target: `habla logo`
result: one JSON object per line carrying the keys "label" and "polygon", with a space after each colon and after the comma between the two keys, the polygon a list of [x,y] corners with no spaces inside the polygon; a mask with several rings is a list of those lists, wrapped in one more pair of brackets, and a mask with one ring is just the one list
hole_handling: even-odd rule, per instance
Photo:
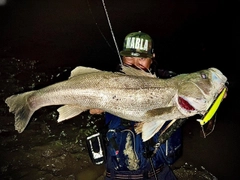
{"label": "habla logo", "polygon": [[140,38],[130,37],[128,39],[127,37],[126,48],[135,49],[148,51],[148,40]]}

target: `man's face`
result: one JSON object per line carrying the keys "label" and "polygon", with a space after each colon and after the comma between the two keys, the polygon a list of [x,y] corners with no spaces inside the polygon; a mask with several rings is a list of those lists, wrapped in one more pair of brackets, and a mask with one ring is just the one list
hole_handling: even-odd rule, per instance
{"label": "man's face", "polygon": [[149,70],[150,67],[152,63],[152,59],[151,58],[135,57],[125,57],[125,56],[121,59],[123,59],[123,64],[125,65],[134,66],[144,70]]}

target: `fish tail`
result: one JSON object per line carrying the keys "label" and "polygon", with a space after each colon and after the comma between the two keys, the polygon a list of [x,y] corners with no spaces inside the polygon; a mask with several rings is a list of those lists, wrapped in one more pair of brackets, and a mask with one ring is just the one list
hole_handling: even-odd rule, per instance
{"label": "fish tail", "polygon": [[5,102],[9,107],[9,112],[12,112],[15,116],[15,131],[16,129],[19,133],[23,132],[27,125],[31,117],[34,112],[34,110],[33,110],[29,107],[28,100],[29,96],[35,91],[32,91],[28,92],[16,95],[13,95],[9,97],[5,100]]}

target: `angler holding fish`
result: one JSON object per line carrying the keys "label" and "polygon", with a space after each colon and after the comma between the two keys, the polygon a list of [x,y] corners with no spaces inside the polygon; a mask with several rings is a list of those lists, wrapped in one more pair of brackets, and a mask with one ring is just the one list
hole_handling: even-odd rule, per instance
{"label": "angler holding fish", "polygon": [[[106,119],[109,124],[109,133],[107,133],[107,139],[111,142],[108,148],[107,155],[107,178],[109,179],[131,177],[140,179],[153,178],[157,174],[158,178],[166,179],[168,175],[174,180],[174,176],[164,160],[165,156],[161,149],[153,157],[149,158],[147,154],[143,155],[144,149],[152,146],[145,146],[144,142],[149,143],[156,140],[159,131],[164,125],[166,121],[190,117],[199,114],[205,114],[215,99],[225,86],[227,79],[217,68],[211,68],[188,74],[181,74],[168,79],[158,79],[156,75],[144,71],[149,69],[153,64],[154,53],[152,40],[150,36],[141,32],[135,33],[130,33],[125,39],[123,51],[121,51],[124,63],[130,66],[121,66],[121,72],[112,72],[102,71],[92,68],[82,67],[78,67],[73,70],[69,79],[46,87],[41,89],[27,92],[8,97],[5,101],[9,107],[9,111],[14,113],[15,117],[15,129],[20,133],[24,131],[34,112],[43,107],[53,105],[64,105],[58,109],[59,115],[58,122],[66,120],[78,115],[84,111],[91,109],[92,114],[94,109],[100,109],[106,113]],[[125,137],[125,141],[119,142],[117,138],[119,127],[124,133],[120,136]]]}
{"label": "angler holding fish", "polygon": [[[154,145],[156,144],[161,131],[159,131],[149,140],[145,142],[142,141],[141,134],[137,134],[133,127],[138,124],[135,122],[131,122],[119,117],[105,112],[105,119],[108,129],[106,136],[107,142],[106,175],[105,179],[108,180],[116,178],[121,179],[177,179],[168,165],[173,163],[180,156],[182,148],[182,136],[180,127],[167,140],[168,144],[165,143],[161,145],[159,149],[154,156],[153,153]],[[155,60],[155,56],[152,39],[148,34],[141,32],[134,32],[127,35],[124,42],[123,49],[120,53],[122,57],[122,64],[130,66],[140,71],[144,70],[149,73],[149,75],[155,74],[159,77],[164,78],[169,78],[175,75],[174,72],[157,69],[157,63]],[[90,114],[99,114],[103,112],[101,109],[91,109]],[[168,124],[169,120],[165,123]],[[92,158],[93,162],[94,162],[93,156]]]}
{"label": "angler holding fish", "polygon": [[[179,124],[171,122],[171,116],[165,123],[163,128],[161,125],[160,129],[154,131],[155,135],[145,142],[142,141],[141,136],[134,127],[138,123],[128,121],[120,117],[105,112],[105,119],[107,127],[108,127],[106,135],[102,133],[105,138],[107,146],[106,171],[105,180],[116,179],[159,179],[173,180],[177,178],[175,176],[169,165],[173,164],[181,155],[182,149],[182,139],[181,128],[178,127],[187,119],[177,120],[181,122]],[[147,34],[142,32],[134,32],[127,35],[124,42],[123,49],[120,53],[122,57],[122,63],[135,68],[140,71],[143,70],[149,73],[154,74],[161,78],[170,78],[177,75],[171,71],[161,70],[158,69],[151,37]],[[207,89],[200,90],[205,86],[191,85],[183,82],[182,85],[186,95],[193,93],[192,91],[196,91],[194,95],[204,102],[205,99],[204,94]],[[195,110],[186,100],[179,98],[181,99],[175,100],[187,111],[193,111]],[[95,159],[90,146],[88,146],[89,154],[94,164],[103,163],[104,159],[98,157]],[[166,84],[162,86],[162,97],[168,94],[167,91],[171,91],[171,87]],[[90,114],[100,114],[104,111],[100,109],[91,109]],[[158,144],[160,135],[163,135],[164,142],[156,149],[154,146]],[[162,113],[167,115],[168,113],[177,113],[167,108],[162,109]],[[219,82],[221,87],[227,79],[223,76]],[[156,127],[156,123],[147,127],[146,131]],[[175,95],[173,95],[165,102],[170,104]],[[159,96],[152,96],[161,103],[162,98]],[[167,125],[171,127],[167,129],[169,133],[164,133]],[[205,76],[204,71],[197,75],[200,76]],[[96,140],[98,136],[93,135],[91,139]],[[148,93],[139,95],[144,96],[137,98],[142,98]],[[207,76],[202,78],[206,78],[206,84],[208,80]],[[148,106],[147,103],[144,105]]]}
{"label": "angler holding fish", "polygon": [[[153,74],[146,72],[151,68],[154,74],[154,59],[153,43],[150,36],[141,32],[136,32],[128,35],[125,39],[123,51],[121,52],[124,64],[131,66],[129,67],[121,66],[123,73],[115,72],[116,73],[101,71],[93,68],[79,67],[73,70],[69,79],[38,90],[28,92],[12,96],[6,99],[10,112],[15,113],[15,129],[20,133],[24,131],[33,113],[42,107],[52,105],[65,105],[58,109],[59,115],[58,122],[74,117],[84,111],[97,108],[106,112],[106,119],[109,123],[109,133],[107,133],[107,137],[110,143],[107,153],[107,163],[108,177],[124,173],[127,175],[137,176],[145,174],[150,171],[152,176],[156,173],[160,177],[170,170],[166,164],[172,163],[175,159],[170,159],[167,163],[165,154],[174,155],[181,147],[181,135],[178,131],[168,139],[168,144],[173,144],[168,147],[163,144],[156,154],[152,157],[153,171],[151,166],[151,162],[147,152],[153,150],[152,145],[145,145],[153,140],[153,146],[157,141],[159,135],[159,131],[168,120],[186,118],[198,114],[205,114],[213,102],[215,98],[225,86],[226,78],[219,70],[212,68],[189,74],[183,74],[167,79],[159,79]],[[143,156],[143,152],[145,152],[147,157]],[[118,134],[119,130],[120,128],[122,133]],[[124,139],[120,143],[119,139]],[[173,150],[168,152],[166,149]]]}

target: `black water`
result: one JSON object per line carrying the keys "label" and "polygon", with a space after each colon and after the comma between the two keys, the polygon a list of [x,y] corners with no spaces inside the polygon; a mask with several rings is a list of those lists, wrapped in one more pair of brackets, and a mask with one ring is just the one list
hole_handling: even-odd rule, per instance
{"label": "black water", "polygon": [[[26,133],[19,134],[14,131],[14,120],[4,102],[5,98],[13,94],[48,85],[67,78],[71,69],[79,65],[93,67],[106,70],[114,69],[119,61],[112,38],[101,1],[85,0],[76,1],[72,0],[44,0],[40,1],[26,0],[9,0],[6,5],[0,7],[0,75],[1,97],[2,101],[0,105],[1,119],[1,129],[0,133],[1,141],[1,176],[5,179],[29,179],[34,177],[30,172],[34,173],[40,169],[44,172],[50,172],[51,176],[41,175],[47,179],[74,179],[74,176],[80,178],[79,172],[89,171],[92,167],[84,149],[84,144],[74,143],[82,140],[85,134],[93,127],[89,118],[96,122],[100,117],[91,117],[87,114],[83,115],[82,119],[87,119],[90,124],[79,122],[79,118],[59,125],[54,121],[54,108],[40,110]],[[114,0],[105,2],[117,43],[120,48],[125,35],[131,32],[140,30],[151,35],[155,41],[155,49],[158,61],[162,68],[169,69],[179,73],[192,72],[203,68],[218,67],[229,79],[229,89],[228,96],[219,108],[217,115],[217,122],[214,132],[205,139],[200,136],[200,126],[193,118],[184,125],[184,148],[183,155],[175,165],[179,166],[187,162],[196,167],[203,166],[219,179],[239,179],[238,164],[240,159],[239,152],[239,96],[239,86],[237,62],[239,54],[235,51],[239,48],[237,35],[238,29],[237,24],[239,17],[234,8],[224,1],[217,0],[201,1],[159,1],[155,0],[145,1],[134,0],[130,1],[119,1]],[[50,161],[54,157],[62,163],[62,167],[58,162],[51,162],[51,167],[41,167],[46,159]],[[35,163],[36,159],[30,157],[29,161],[20,159],[28,153],[28,157],[40,156],[39,163]],[[27,164],[33,168],[28,172]],[[85,129],[85,132],[79,132],[79,128]],[[71,164],[76,158],[80,161]],[[54,142],[56,146],[52,146],[49,142]],[[85,177],[90,178],[91,171]],[[59,151],[58,144],[63,145]],[[37,152],[36,147],[42,149]],[[82,137],[78,137],[79,133]]]}

